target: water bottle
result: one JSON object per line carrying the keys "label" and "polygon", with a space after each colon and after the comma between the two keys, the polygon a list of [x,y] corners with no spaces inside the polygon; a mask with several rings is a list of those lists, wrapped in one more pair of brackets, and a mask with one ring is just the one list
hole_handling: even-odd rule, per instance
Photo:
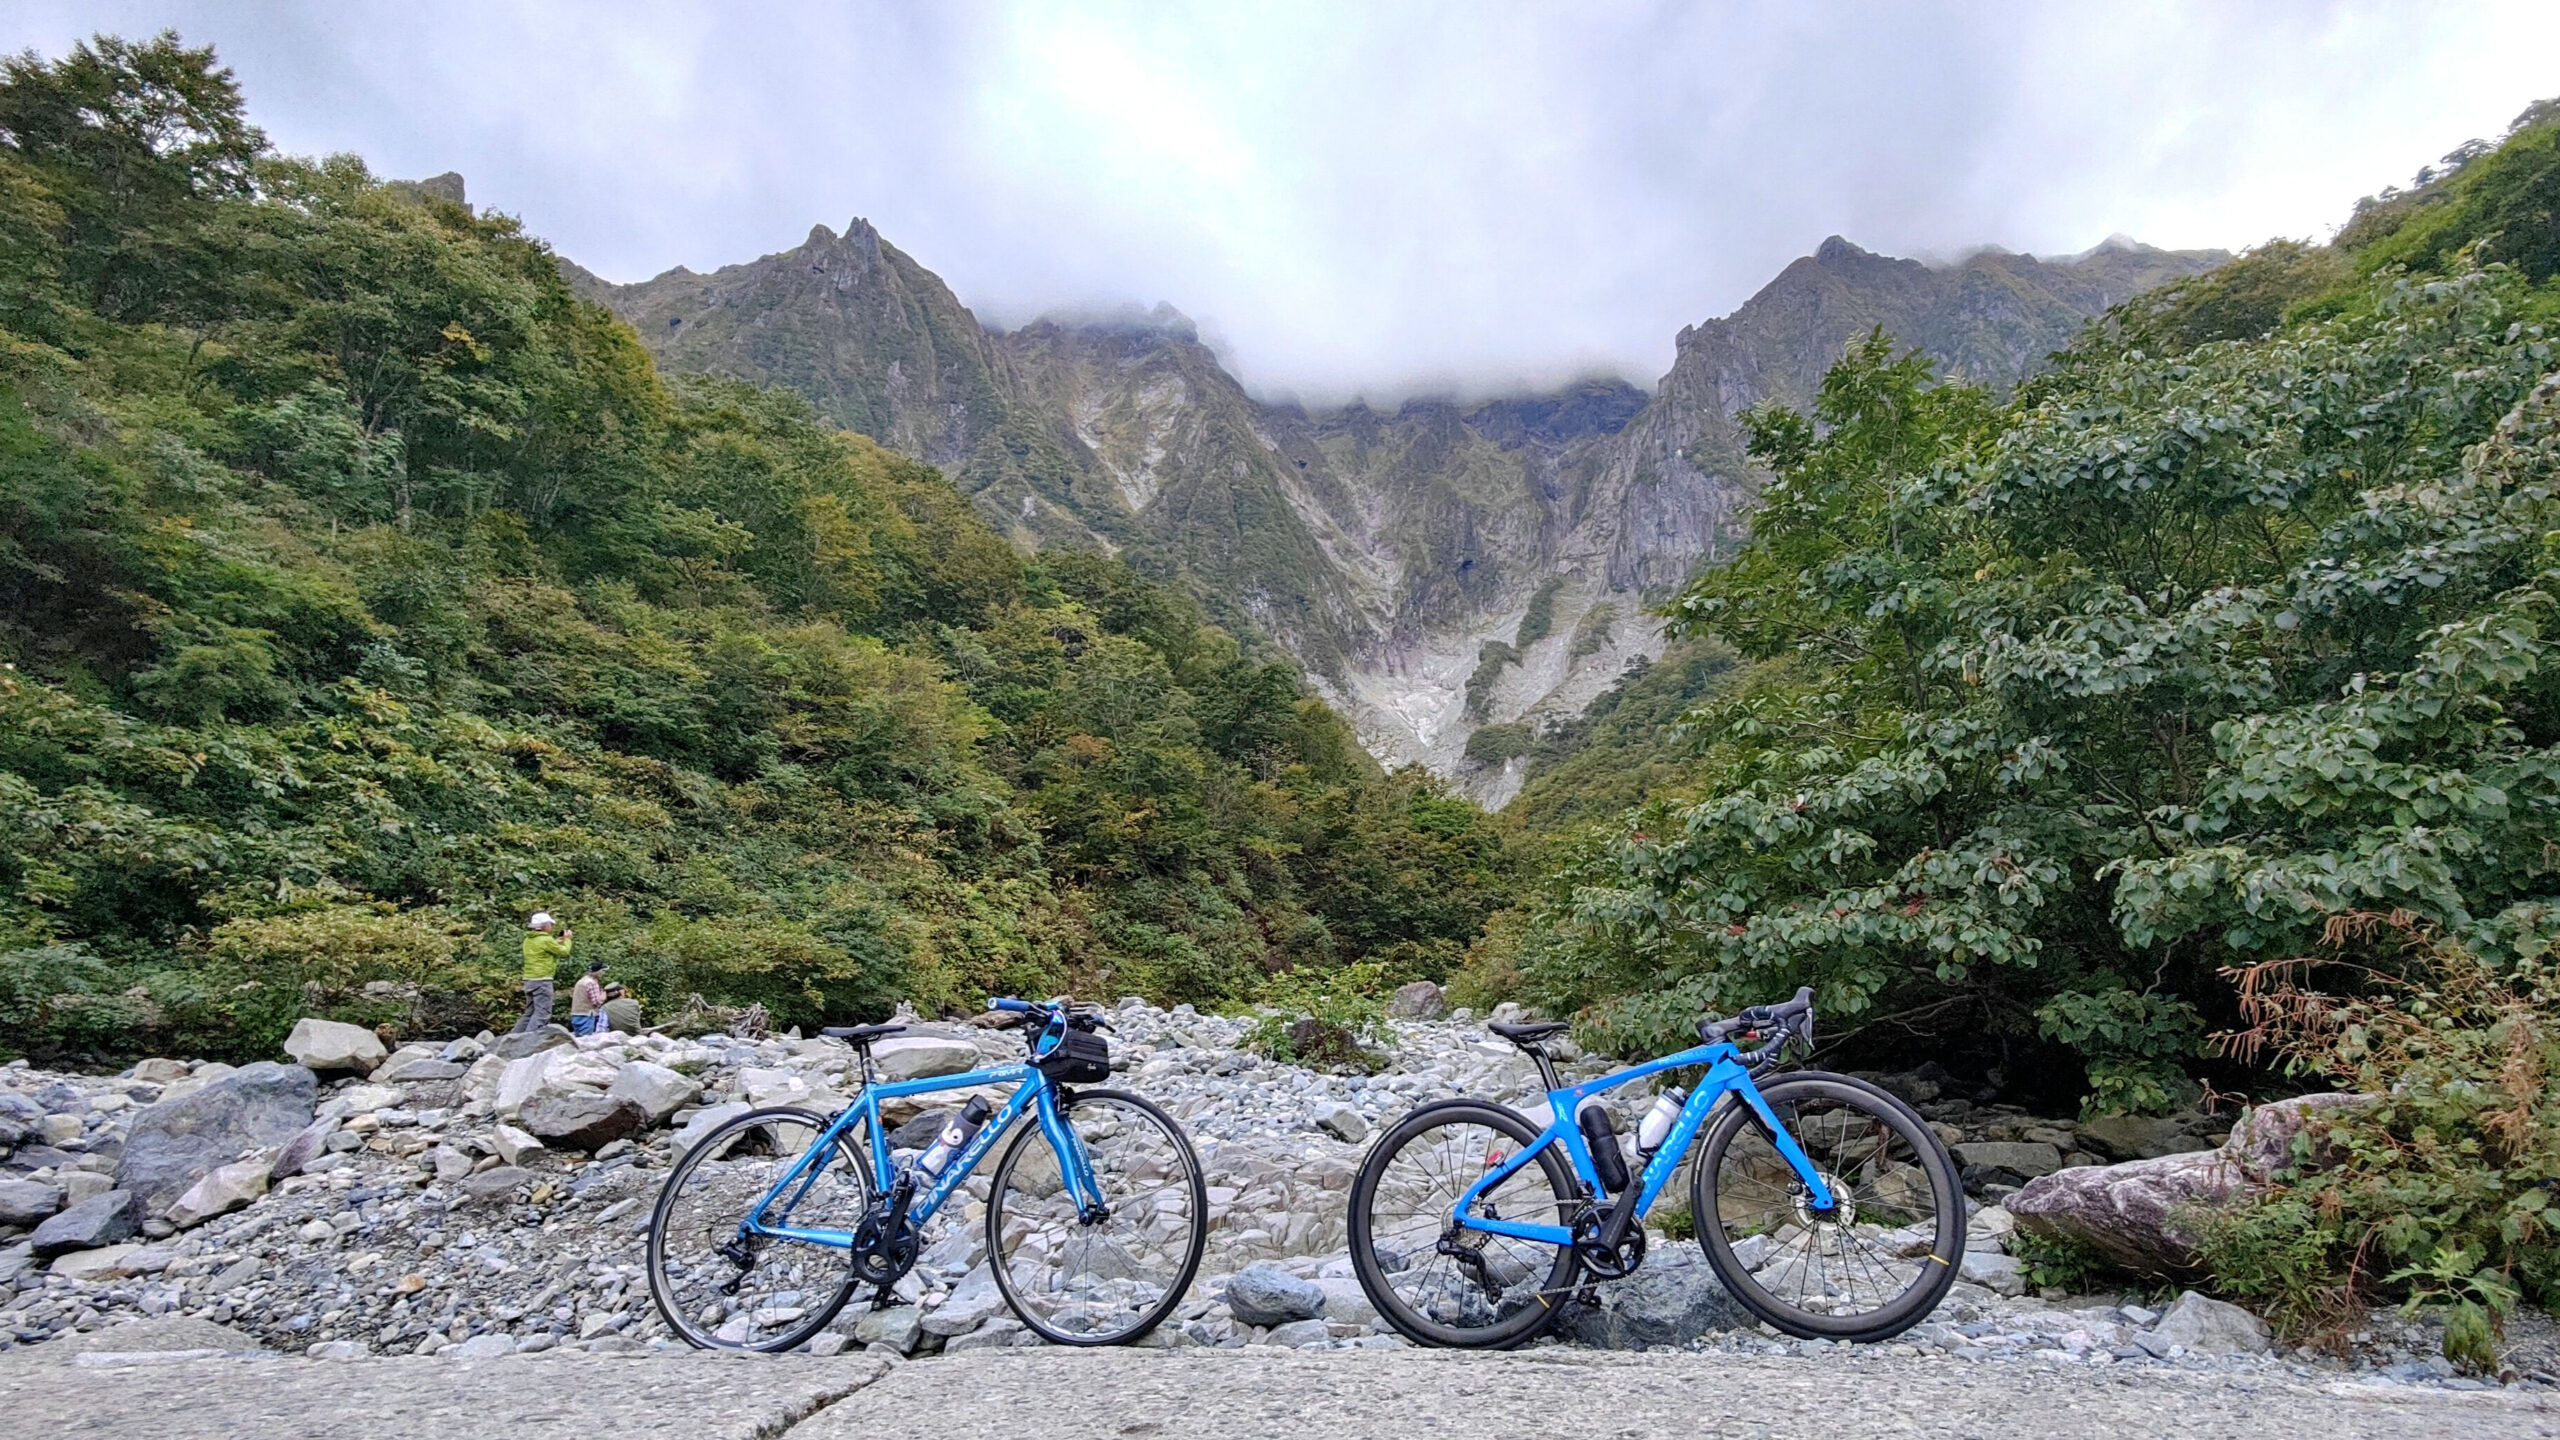
{"label": "water bottle", "polygon": [[992,1106],[982,1097],[971,1097],[959,1112],[941,1131],[934,1144],[915,1162],[920,1175],[928,1181],[938,1179],[953,1159],[965,1149],[992,1113]]}
{"label": "water bottle", "polygon": [[1640,1122],[1637,1139],[1639,1152],[1649,1155],[1660,1148],[1666,1140],[1685,1106],[1688,1094],[1677,1086],[1664,1090]]}

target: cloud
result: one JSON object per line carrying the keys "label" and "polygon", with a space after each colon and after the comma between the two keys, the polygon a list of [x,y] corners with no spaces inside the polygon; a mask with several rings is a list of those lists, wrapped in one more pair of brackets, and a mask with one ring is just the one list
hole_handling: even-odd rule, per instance
{"label": "cloud", "polygon": [[2560,88],[2560,7],[2538,4],[1943,5],[1115,4],[220,4],[21,0],[0,17],[0,44],[57,51],[89,31],[176,28],[219,46],[276,141],[294,151],[356,150],[387,175],[464,171],[475,201],[512,212],[589,268],[619,279],[734,262],[797,243],[810,224],[866,216],[994,323],[1168,301],[1201,322],[1258,392],[1315,400],[1543,385],[1598,371],[1647,382],[1666,367],[1678,327],[1732,309],[1788,260],[1836,232],[1884,253],[1951,255],[1985,242],[2043,254],[2078,251],[2115,232],[2177,247],[2323,234],[2353,203]]}

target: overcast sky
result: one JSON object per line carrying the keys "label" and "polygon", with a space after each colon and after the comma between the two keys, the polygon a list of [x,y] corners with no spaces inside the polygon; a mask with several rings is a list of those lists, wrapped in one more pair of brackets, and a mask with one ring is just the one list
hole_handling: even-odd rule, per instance
{"label": "overcast sky", "polygon": [[246,86],[253,118],[290,152],[356,151],[387,176],[463,171],[475,203],[515,213],[569,257],[619,281],[746,260],[864,215],[997,325],[1055,310],[1169,302],[1193,316],[1256,391],[1316,400],[1527,386],[1607,371],[1650,385],[1682,325],[1727,311],[1831,232],[1885,253],[1945,257],[1986,242],[2042,254],[2078,252],[2115,233],[2182,248],[2326,234],[2354,202],[2560,90],[2560,4],[1606,4],[1004,4],[288,3],[12,0],[0,10],[0,46],[57,52],[94,29],[138,35],[165,26],[216,44]]}

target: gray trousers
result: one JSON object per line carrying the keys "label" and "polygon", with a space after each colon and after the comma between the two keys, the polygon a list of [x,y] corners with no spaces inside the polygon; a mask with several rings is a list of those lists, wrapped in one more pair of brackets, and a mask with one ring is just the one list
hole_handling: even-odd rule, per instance
{"label": "gray trousers", "polygon": [[554,980],[526,980],[522,986],[526,999],[526,1008],[523,1015],[512,1028],[511,1033],[521,1033],[540,1029],[549,1024],[553,1008],[554,992]]}

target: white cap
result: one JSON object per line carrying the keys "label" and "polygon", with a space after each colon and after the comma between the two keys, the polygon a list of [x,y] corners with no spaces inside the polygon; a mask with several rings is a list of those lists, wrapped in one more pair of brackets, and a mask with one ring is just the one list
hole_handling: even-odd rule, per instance
{"label": "white cap", "polygon": [[527,920],[528,928],[536,931],[551,929],[556,923],[555,919],[548,911],[537,911]]}

